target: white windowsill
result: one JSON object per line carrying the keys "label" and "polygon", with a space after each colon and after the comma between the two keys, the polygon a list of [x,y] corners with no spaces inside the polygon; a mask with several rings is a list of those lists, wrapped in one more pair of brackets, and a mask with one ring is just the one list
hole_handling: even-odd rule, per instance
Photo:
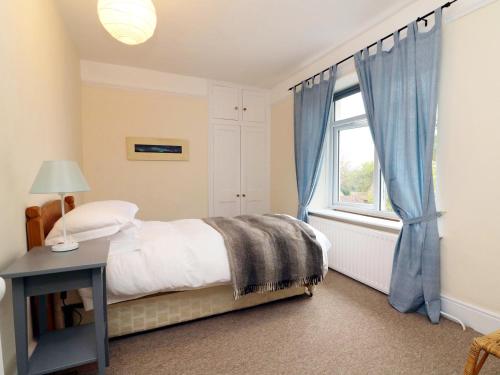
{"label": "white windowsill", "polygon": [[328,209],[309,209],[309,214],[325,218],[362,226],[399,233],[402,227],[402,222],[398,221],[381,218],[378,218],[364,215]]}

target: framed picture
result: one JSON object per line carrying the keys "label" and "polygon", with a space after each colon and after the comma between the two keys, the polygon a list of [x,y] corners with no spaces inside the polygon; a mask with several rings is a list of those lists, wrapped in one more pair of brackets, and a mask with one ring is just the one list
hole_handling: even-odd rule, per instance
{"label": "framed picture", "polygon": [[187,140],[179,139],[157,138],[126,137],[127,159],[135,161],[139,160],[146,161],[185,161],[189,160],[189,144]]}

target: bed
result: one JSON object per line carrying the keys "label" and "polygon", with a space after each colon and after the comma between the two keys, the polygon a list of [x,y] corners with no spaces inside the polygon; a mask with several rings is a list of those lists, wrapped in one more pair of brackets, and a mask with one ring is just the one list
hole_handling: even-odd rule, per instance
{"label": "bed", "polygon": [[[125,297],[116,296],[108,300],[108,314],[109,336],[115,337],[153,329],[249,307],[269,302],[301,295],[312,295],[313,286],[290,287],[270,292],[246,294],[235,300],[233,287],[226,282],[219,285],[202,286],[189,290],[156,293],[143,296],[137,295]],[[28,249],[45,244],[45,239],[61,215],[60,200],[54,200],[40,206],[26,208]],[[48,296],[47,311],[49,328],[62,328],[64,324],[60,294]],[[65,199],[65,212],[71,212],[75,207],[74,198],[68,195]],[[84,301],[89,299],[85,297],[85,291],[81,291],[80,295],[73,293],[69,299],[70,303],[81,302],[81,295]],[[81,308],[82,322],[90,321],[92,314]],[[35,300],[31,303],[35,309],[39,306],[39,301]],[[328,250],[323,248],[324,254]]]}

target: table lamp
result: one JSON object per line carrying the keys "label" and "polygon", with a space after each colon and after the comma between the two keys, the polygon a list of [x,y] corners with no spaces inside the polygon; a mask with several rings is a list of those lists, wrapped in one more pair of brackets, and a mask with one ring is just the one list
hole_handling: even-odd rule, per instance
{"label": "table lamp", "polygon": [[64,199],[65,193],[89,191],[90,189],[77,163],[73,161],[63,160],[55,160],[53,161],[44,161],[41,166],[31,188],[30,193],[35,194],[47,194],[56,193],[60,195],[61,200],[62,221],[63,225],[64,243],[59,244],[52,246],[52,251],[62,252],[77,249],[79,245],[75,242],[68,241],[66,233]]}

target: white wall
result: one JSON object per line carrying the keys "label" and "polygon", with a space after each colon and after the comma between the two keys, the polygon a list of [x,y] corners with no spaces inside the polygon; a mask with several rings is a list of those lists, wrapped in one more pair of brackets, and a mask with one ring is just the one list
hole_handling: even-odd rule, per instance
{"label": "white wall", "polygon": [[[51,197],[41,195],[30,195],[28,191],[43,159],[70,159],[81,161],[80,118],[80,84],[78,55],[66,32],[53,1],[16,0],[12,1],[0,1],[0,141],[0,206],[2,210],[0,217],[0,270],[26,251],[26,236],[24,211],[27,206],[44,202]],[[15,372],[15,351],[12,315],[12,302],[9,282],[6,296],[0,304],[0,332],[5,373],[9,375]]]}
{"label": "white wall", "polygon": [[[442,257],[442,293],[448,308],[478,329],[500,328],[500,298],[495,286],[500,285],[500,273],[497,268],[500,263],[500,233],[498,225],[500,173],[497,168],[500,157],[500,112],[498,108],[500,101],[500,77],[497,73],[500,59],[500,50],[497,45],[500,38],[500,1],[485,1],[461,0],[445,11],[445,24],[443,28],[442,71],[440,86],[437,158],[438,162],[438,205],[445,213],[440,222],[443,236],[441,249]],[[293,134],[293,102],[286,88],[382,37],[439,5],[443,1],[421,0],[369,31],[364,33],[278,85],[273,90],[272,125],[273,135]],[[274,211],[291,210],[296,206],[296,188],[290,181],[294,175],[293,162],[283,165],[277,158],[271,162],[289,169],[279,173],[289,179],[273,179],[272,191],[287,191],[288,201],[276,199],[271,203]],[[293,155],[293,138],[280,136],[272,139],[272,147]],[[346,85],[346,81],[352,81],[353,63],[343,65],[340,71],[339,85]],[[475,318],[482,314],[482,323]],[[478,8],[479,3],[483,3],[484,7]],[[483,324],[487,320],[491,323]]]}

